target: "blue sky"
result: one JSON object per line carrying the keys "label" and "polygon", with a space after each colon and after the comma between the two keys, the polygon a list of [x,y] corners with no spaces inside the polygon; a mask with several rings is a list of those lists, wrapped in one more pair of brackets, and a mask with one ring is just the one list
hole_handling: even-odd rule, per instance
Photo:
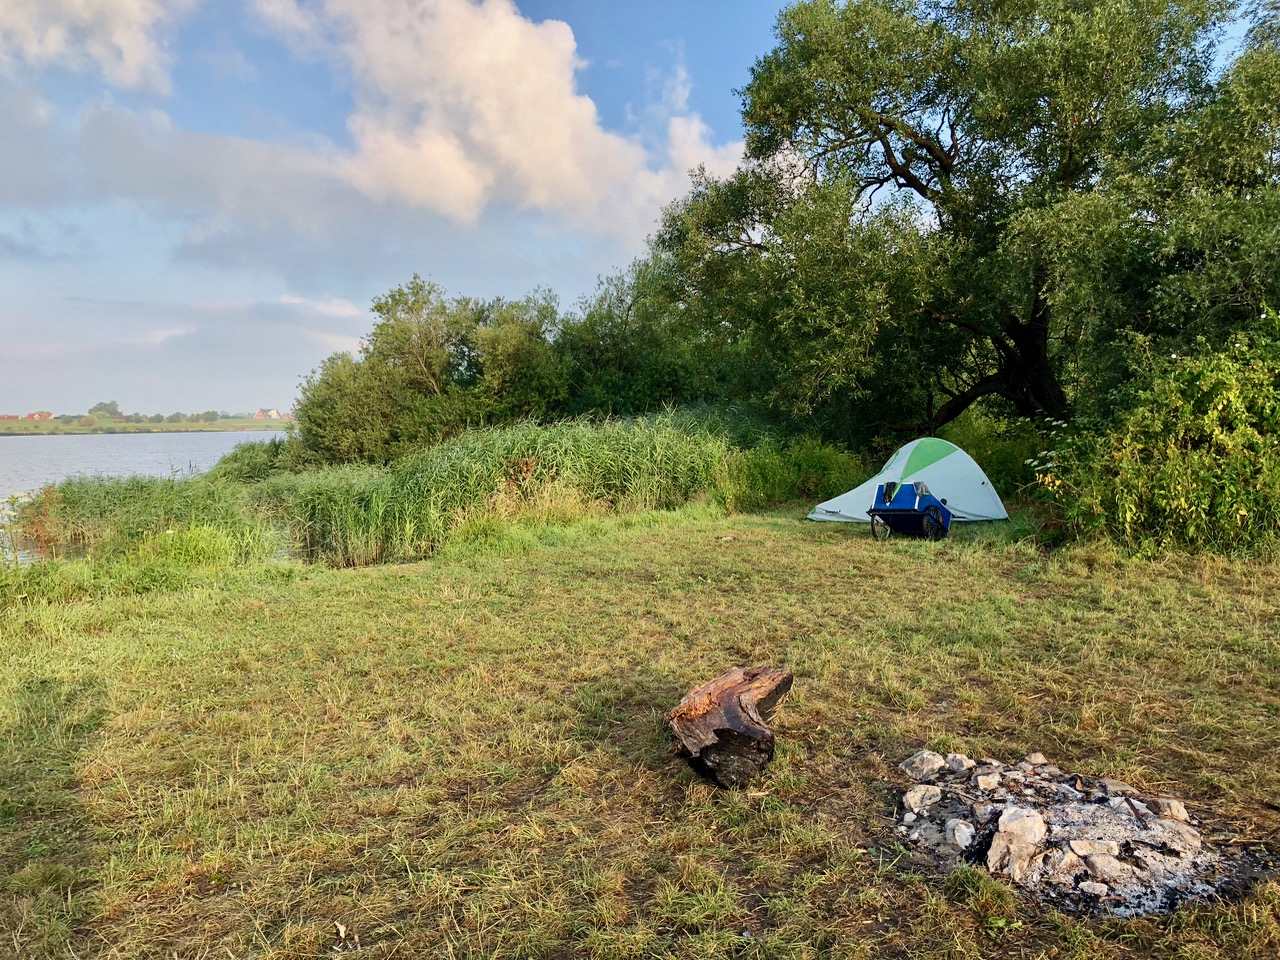
{"label": "blue sky", "polygon": [[640,4],[579,0],[19,0],[0,4],[0,292],[0,413],[81,412],[99,400],[117,400],[125,411],[161,412],[289,406],[301,378],[334,350],[353,349],[370,327],[369,300],[419,271],[455,294],[516,296],[545,285],[570,306],[639,252],[663,205],[684,193],[690,167],[732,170],[742,150],[737,95],[755,59],[769,49],[781,0],[653,0]]}

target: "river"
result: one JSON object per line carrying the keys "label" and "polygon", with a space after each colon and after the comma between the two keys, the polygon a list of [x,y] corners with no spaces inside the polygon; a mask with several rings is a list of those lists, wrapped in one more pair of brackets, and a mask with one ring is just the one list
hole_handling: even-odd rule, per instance
{"label": "river", "polygon": [[237,444],[252,440],[262,440],[285,435],[276,431],[208,431],[69,435],[0,436],[0,506],[14,494],[33,491],[71,476],[81,474],[115,476],[141,475],[158,476],[185,475],[208,469]]}

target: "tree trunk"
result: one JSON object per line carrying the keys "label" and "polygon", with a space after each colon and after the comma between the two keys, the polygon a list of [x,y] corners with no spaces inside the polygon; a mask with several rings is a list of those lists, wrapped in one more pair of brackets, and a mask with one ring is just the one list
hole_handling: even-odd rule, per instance
{"label": "tree trunk", "polygon": [[1006,334],[1014,349],[1014,355],[1006,362],[1004,371],[1008,386],[1004,395],[1022,415],[1032,419],[1045,415],[1057,418],[1065,416],[1068,410],[1068,399],[1049,357],[1049,341],[1051,326],[1051,308],[1047,298],[1043,268],[1037,267],[1033,276],[1036,287],[1035,301],[1028,322],[1006,324]]}
{"label": "tree trunk", "polygon": [[1021,323],[1006,317],[1001,336],[991,336],[991,342],[998,357],[995,370],[948,398],[936,411],[932,411],[923,429],[931,433],[955,419],[982,397],[997,396],[1009,401],[1021,416],[1034,420],[1042,417],[1063,418],[1069,413],[1069,401],[1048,353],[1048,320],[1046,307],[1031,323]]}
{"label": "tree trunk", "polygon": [[790,670],[772,667],[738,667],[692,690],[667,716],[669,724],[691,766],[702,776],[724,787],[742,787],[771,760],[774,750],[774,735],[764,722],[771,718],[779,701],[790,689],[794,678]]}

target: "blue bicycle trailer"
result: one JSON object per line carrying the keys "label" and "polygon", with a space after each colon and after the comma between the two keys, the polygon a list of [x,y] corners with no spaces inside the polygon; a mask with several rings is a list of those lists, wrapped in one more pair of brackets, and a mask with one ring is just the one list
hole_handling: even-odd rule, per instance
{"label": "blue bicycle trailer", "polygon": [[930,540],[940,540],[948,537],[952,516],[946,505],[946,501],[934,497],[923,482],[907,483],[888,482],[877,486],[874,504],[867,512],[871,518],[872,534],[878,540],[885,540],[894,532],[908,536],[920,537]]}

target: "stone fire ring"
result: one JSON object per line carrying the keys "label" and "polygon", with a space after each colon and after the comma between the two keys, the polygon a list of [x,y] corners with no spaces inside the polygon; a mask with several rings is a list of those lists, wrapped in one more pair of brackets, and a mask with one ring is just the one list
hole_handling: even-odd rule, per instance
{"label": "stone fire ring", "polygon": [[963,862],[981,867],[1066,910],[1126,917],[1170,911],[1183,902],[1211,897],[1234,878],[1240,854],[1205,842],[1183,803],[1173,798],[1141,795],[1138,790],[1120,781],[1065,773],[1035,752],[1011,767],[990,758],[975,761],[961,754],[942,755],[923,749],[899,766],[916,782],[903,794],[896,832],[947,873]]}

